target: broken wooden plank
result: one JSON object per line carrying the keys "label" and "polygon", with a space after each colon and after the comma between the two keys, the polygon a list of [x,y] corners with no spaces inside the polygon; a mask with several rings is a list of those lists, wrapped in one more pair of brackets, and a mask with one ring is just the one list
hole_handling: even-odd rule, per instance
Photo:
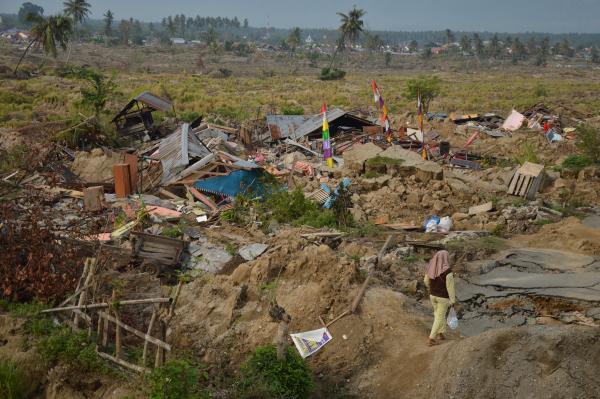
{"label": "broken wooden plank", "polygon": [[218,208],[216,204],[209,198],[201,193],[195,188],[187,186],[186,187],[192,195],[210,208],[213,212],[217,212]]}

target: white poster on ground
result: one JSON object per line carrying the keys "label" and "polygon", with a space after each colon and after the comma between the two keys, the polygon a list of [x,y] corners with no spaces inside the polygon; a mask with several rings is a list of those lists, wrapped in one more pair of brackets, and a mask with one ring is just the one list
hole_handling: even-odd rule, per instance
{"label": "white poster on ground", "polygon": [[330,333],[325,327],[320,329],[300,333],[290,334],[290,335],[297,349],[302,357],[305,358],[313,354],[323,347],[327,343],[333,338]]}

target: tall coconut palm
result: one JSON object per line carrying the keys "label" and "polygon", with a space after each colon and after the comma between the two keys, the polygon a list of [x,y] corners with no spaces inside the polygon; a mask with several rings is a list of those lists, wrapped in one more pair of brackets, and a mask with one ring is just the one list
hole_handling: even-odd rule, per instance
{"label": "tall coconut palm", "polygon": [[[91,5],[85,0],[68,0],[63,3],[65,15],[71,17],[73,21],[73,29],[76,30],[78,24],[83,23],[90,13],[90,9]],[[70,44],[66,62],[68,63],[71,53],[72,46]]]}
{"label": "tall coconut palm", "polygon": [[331,61],[330,69],[333,65],[337,54],[340,49],[345,47],[346,43],[355,43],[358,39],[363,29],[364,22],[361,18],[367,13],[363,10],[355,7],[347,14],[339,12],[336,14],[339,15],[341,19],[341,24],[339,28],[341,35],[337,46]]}
{"label": "tall coconut palm", "polygon": [[72,23],[71,19],[60,15],[54,16],[50,16],[46,18],[38,15],[30,15],[27,20],[35,24],[31,30],[31,39],[27,47],[19,60],[19,61],[14,71],[15,75],[23,59],[31,47],[35,44],[40,44],[46,54],[51,54],[55,59],[57,55],[57,46],[65,50],[73,29]]}

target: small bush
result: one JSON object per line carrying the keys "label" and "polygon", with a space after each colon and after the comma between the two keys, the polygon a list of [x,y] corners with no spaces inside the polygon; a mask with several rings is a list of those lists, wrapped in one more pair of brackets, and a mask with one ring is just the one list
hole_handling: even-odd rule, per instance
{"label": "small bush", "polygon": [[165,363],[162,367],[154,369],[146,378],[149,385],[149,399],[191,399],[209,397],[202,394],[199,388],[200,369],[191,365],[188,361],[182,360],[173,360]]}
{"label": "small bush", "polygon": [[593,164],[593,160],[589,156],[583,155],[570,155],[563,161],[562,166],[565,168],[578,171],[584,168]]}
{"label": "small bush", "polygon": [[242,369],[243,380],[241,385],[243,391],[247,392],[252,390],[256,391],[260,387],[259,391],[264,391],[262,398],[268,395],[279,398],[308,398],[312,393],[314,389],[314,383],[311,371],[307,364],[296,351],[293,347],[288,347],[286,358],[282,361],[277,358],[276,347],[272,345],[262,347],[258,347],[255,351],[243,366]]}
{"label": "small bush", "polygon": [[526,142],[521,144],[519,151],[515,159],[518,162],[522,165],[526,162],[539,163],[539,161],[536,150],[531,143]]}
{"label": "small bush", "polygon": [[24,399],[28,397],[30,393],[30,382],[26,374],[23,370],[21,366],[14,361],[9,359],[0,359],[0,398],[5,399]]}
{"label": "small bush", "polygon": [[281,112],[285,115],[303,115],[304,111],[303,107],[294,105],[286,105],[281,108]]}
{"label": "small bush", "polygon": [[179,115],[179,119],[183,121],[184,122],[190,123],[194,121],[198,118],[202,116],[201,114],[195,111],[190,111],[186,112],[181,112]]}
{"label": "small bush", "polygon": [[577,128],[577,145],[584,155],[588,157],[594,163],[600,163],[600,131],[595,129],[590,126],[582,125]]}
{"label": "small bush", "polygon": [[319,77],[319,79],[324,81],[335,80],[340,80],[344,78],[346,74],[346,72],[342,70],[335,68],[323,68]]}
{"label": "small bush", "polygon": [[534,95],[537,97],[546,97],[548,94],[546,87],[540,84],[539,84],[535,86],[534,91]]}
{"label": "small bush", "polygon": [[0,149],[0,173],[5,173],[12,172],[16,170],[25,168],[29,160],[30,156],[30,152],[28,147],[24,145],[19,145],[12,147],[8,150]]}
{"label": "small bush", "polygon": [[98,355],[95,348],[95,344],[88,338],[86,332],[74,332],[68,327],[56,327],[51,331],[50,335],[42,337],[36,344],[36,348],[44,360],[53,363],[60,362],[64,362],[79,370],[108,372],[108,368],[106,364]]}

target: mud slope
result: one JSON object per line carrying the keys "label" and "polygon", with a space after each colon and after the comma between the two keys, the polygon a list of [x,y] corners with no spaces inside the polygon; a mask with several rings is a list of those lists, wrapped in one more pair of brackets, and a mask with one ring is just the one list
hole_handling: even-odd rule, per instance
{"label": "mud slope", "polygon": [[[375,278],[356,314],[346,317],[330,327],[334,339],[308,360],[316,376],[319,390],[317,397],[369,397],[378,398],[459,398],[600,397],[600,378],[594,369],[600,362],[600,329],[570,326],[533,326],[494,330],[469,338],[461,338],[458,333],[450,334],[449,341],[437,347],[429,347],[425,345],[431,320],[428,302],[402,294]],[[235,374],[239,365],[256,346],[271,343],[278,325],[268,317],[269,302],[274,299],[292,316],[290,332],[306,331],[320,327],[318,315],[330,320],[349,306],[363,279],[364,275],[340,247],[335,250],[325,245],[313,245],[299,239],[297,232],[291,231],[269,242],[275,249],[256,260],[241,265],[230,275],[206,276],[185,286],[180,297],[180,304],[169,335],[170,342],[183,350],[191,350],[202,357],[213,377]]]}

